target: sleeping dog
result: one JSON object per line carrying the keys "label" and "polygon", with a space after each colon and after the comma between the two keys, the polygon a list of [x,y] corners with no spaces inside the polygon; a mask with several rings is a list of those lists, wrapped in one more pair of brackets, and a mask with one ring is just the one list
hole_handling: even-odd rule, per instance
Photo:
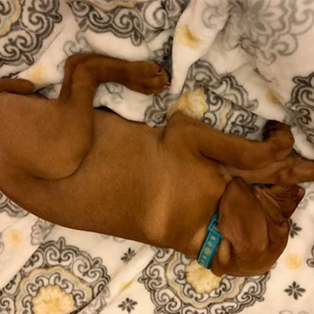
{"label": "sleeping dog", "polygon": [[314,181],[314,163],[296,156],[288,156],[294,142],[289,127],[273,121],[266,126],[266,141],[250,141],[236,136],[224,134],[205,124],[179,113],[173,115],[166,128],[151,129],[143,124],[128,121],[110,112],[102,110],[93,110],[93,97],[99,84],[105,82],[117,82],[135,91],[146,94],[158,93],[169,85],[167,73],[153,62],[130,62],[93,55],[77,55],[69,58],[65,65],[65,76],[59,99],[49,100],[33,92],[34,86],[29,81],[4,79],[0,81],[0,189],[14,201],[37,216],[63,226],[108,234],[138,241],[161,247],[172,248],[196,259],[207,233],[206,228],[217,209],[221,212],[218,229],[224,237],[213,260],[212,269],[216,275],[228,274],[240,276],[261,274],[269,270],[286,246],[289,230],[289,219],[304,195],[304,189],[297,187],[298,182]]}

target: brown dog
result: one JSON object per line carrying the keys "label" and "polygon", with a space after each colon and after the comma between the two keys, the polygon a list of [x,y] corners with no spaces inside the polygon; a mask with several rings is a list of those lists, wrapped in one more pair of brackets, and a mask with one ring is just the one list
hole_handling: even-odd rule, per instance
{"label": "brown dog", "polygon": [[[220,132],[209,126],[181,114],[175,114],[164,129],[151,129],[142,124],[127,121],[108,111],[93,110],[92,105],[93,96],[99,83],[113,81],[120,83],[136,91],[147,94],[160,92],[168,83],[168,75],[152,62],[129,62],[92,55],[79,55],[70,58],[66,63],[63,87],[59,98],[54,101],[32,94],[33,87],[30,82],[19,80],[1,80],[0,111],[0,187],[10,198],[29,211],[42,218],[67,227],[103,233],[139,241],[161,247],[171,247],[196,259],[206,234],[206,228],[214,212],[220,207],[220,218],[219,229],[225,238],[216,254],[212,267],[215,274],[250,275],[261,274],[269,269],[286,246],[289,229],[289,218],[305,193],[297,187],[296,183],[314,180],[314,163],[297,157],[286,157],[293,145],[293,138],[288,127],[278,123],[268,125],[268,137],[265,142],[250,141]],[[271,187],[256,186],[249,190],[247,183],[277,184]]]}

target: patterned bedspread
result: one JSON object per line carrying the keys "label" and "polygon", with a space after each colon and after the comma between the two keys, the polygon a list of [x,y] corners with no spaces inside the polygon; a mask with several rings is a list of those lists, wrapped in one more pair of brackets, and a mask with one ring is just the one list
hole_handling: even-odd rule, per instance
{"label": "patterned bedspread", "polygon": [[[178,109],[225,132],[253,139],[260,138],[262,129],[269,118],[291,124],[296,141],[295,149],[304,156],[314,159],[314,41],[314,0],[41,0],[0,0],[0,77],[19,77],[31,80],[45,96],[57,97],[61,85],[65,59],[72,54],[95,51],[101,54],[132,60],[156,60],[172,74],[172,87],[160,94],[153,96],[140,95],[117,84],[105,84],[100,87],[94,101],[95,107],[107,106],[130,120],[141,121],[153,126],[165,126],[170,114]],[[264,276],[241,278],[227,276],[219,278],[184,256],[173,251],[153,248],[139,243],[97,234],[71,230],[51,224],[28,213],[16,205],[0,192],[0,314],[27,313],[40,314],[99,313],[122,314],[126,313],[201,314],[265,313],[278,314],[314,314],[314,184],[304,184],[307,193],[291,221],[291,229],[288,247],[270,273]]]}

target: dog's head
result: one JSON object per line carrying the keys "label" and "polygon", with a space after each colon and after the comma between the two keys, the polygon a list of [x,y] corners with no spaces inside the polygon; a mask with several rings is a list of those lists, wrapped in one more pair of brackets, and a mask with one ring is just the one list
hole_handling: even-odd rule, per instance
{"label": "dog's head", "polygon": [[224,237],[216,255],[212,267],[212,271],[219,276],[226,274],[238,276],[247,276],[260,275],[266,273],[273,265],[286,247],[289,235],[289,220],[291,216],[304,196],[304,190],[296,185],[287,187],[255,185],[250,189],[242,179],[236,177],[228,186],[220,202],[220,213],[219,230]]}

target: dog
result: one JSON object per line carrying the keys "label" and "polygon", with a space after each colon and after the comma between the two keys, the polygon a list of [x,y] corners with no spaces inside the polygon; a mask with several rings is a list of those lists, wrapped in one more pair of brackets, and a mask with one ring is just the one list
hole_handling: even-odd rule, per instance
{"label": "dog", "polygon": [[15,202],[30,212],[46,220],[66,227],[102,233],[138,241],[159,247],[174,249],[196,259],[206,235],[206,229],[214,213],[219,207],[220,217],[218,228],[224,238],[219,247],[211,268],[218,277],[226,274],[238,276],[257,275],[267,272],[278,258],[286,246],[289,232],[289,219],[304,195],[304,190],[295,184],[314,180],[314,162],[295,156],[288,156],[294,143],[289,127],[280,123],[272,122],[267,125],[265,141],[251,141],[237,136],[225,134],[205,124],[180,113],[173,114],[166,128],[150,128],[142,123],[130,122],[107,110],[93,110],[93,98],[99,83],[117,82],[135,91],[146,94],[158,93],[169,86],[169,78],[166,72],[152,61],[129,62],[95,55],[75,55],[66,60],[64,80],[59,99],[49,100],[33,92],[34,86],[28,81],[16,79],[1,79],[0,84],[0,189]]}

